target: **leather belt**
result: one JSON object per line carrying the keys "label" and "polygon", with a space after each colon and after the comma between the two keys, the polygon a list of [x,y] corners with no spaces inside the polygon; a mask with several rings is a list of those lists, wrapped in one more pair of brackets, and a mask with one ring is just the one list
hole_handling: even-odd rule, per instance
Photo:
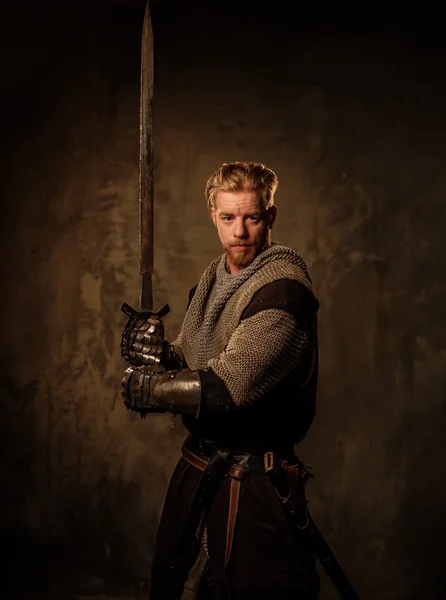
{"label": "leather belt", "polygon": [[[183,450],[191,453],[191,460],[189,462],[201,470],[205,468],[212,456],[217,452],[224,453],[228,451],[219,447],[209,440],[199,439],[188,437],[184,443]],[[247,452],[231,450],[229,454],[232,463],[240,464],[251,471],[262,474],[266,474],[265,464],[265,460],[264,456],[253,455]],[[198,459],[203,462],[195,464],[192,461],[196,461]]]}
{"label": "leather belt", "polygon": [[191,464],[203,472],[205,470],[208,464],[208,461],[198,456],[191,451],[183,444],[182,450],[182,454],[185,459]]}

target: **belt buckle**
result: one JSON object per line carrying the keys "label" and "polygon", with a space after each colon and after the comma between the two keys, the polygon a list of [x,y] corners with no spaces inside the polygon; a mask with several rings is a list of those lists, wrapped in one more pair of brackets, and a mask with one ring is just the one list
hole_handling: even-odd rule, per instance
{"label": "belt buckle", "polygon": [[230,458],[232,460],[233,464],[243,468],[247,470],[250,470],[249,463],[249,459],[251,456],[250,454],[242,451],[233,451],[235,452],[231,453]]}
{"label": "belt buckle", "polygon": [[264,454],[264,463],[265,473],[269,474],[270,473],[275,471],[275,461],[274,452],[270,451],[269,451]]}

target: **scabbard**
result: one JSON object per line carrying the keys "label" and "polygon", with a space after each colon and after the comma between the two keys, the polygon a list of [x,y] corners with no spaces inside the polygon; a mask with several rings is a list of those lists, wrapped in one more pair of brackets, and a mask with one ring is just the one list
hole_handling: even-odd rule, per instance
{"label": "scabbard", "polygon": [[[309,542],[314,553],[318,560],[340,595],[343,600],[359,600],[359,597],[355,591],[328,544],[314,522],[308,510],[307,504],[305,504],[305,512],[306,518],[302,521],[300,512],[294,504],[287,499],[279,496],[285,510],[288,514],[292,523],[298,528],[300,533],[304,530],[308,530]],[[279,463],[278,467],[274,468],[275,460],[274,455],[270,459],[272,464],[268,466],[267,471],[274,485],[275,490],[278,495],[277,485],[280,481],[282,474],[280,464],[282,464],[282,469],[289,470],[287,467],[283,467],[283,463]],[[300,477],[304,476],[300,483],[303,487],[306,481],[305,477],[308,476],[308,470],[304,467]]]}
{"label": "scabbard", "polygon": [[310,516],[309,517],[309,523],[311,534],[311,543],[314,552],[318,560],[340,595],[343,600],[359,600],[359,597],[353,588],[345,573],[338,562],[326,541]]}
{"label": "scabbard", "polygon": [[[203,460],[203,466],[195,465],[203,471],[196,489],[180,539],[180,552],[185,551],[190,543],[194,540],[201,520],[206,509],[209,505],[218,489],[221,480],[227,472],[231,465],[228,459],[230,452],[215,451],[212,455],[208,462]],[[199,457],[194,457],[194,459],[189,458],[189,462],[193,463]],[[183,447],[183,456],[188,452],[187,448]]]}

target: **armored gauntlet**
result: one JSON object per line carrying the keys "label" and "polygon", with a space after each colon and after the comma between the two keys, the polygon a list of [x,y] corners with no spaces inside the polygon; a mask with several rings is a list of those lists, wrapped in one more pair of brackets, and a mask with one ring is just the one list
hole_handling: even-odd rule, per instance
{"label": "armored gauntlet", "polygon": [[158,365],[168,370],[180,370],[186,366],[180,351],[164,339],[164,326],[160,317],[164,315],[161,310],[157,313],[147,312],[139,312],[124,303],[122,309],[129,317],[121,336],[121,355],[126,361],[135,366],[149,366],[153,368]]}
{"label": "armored gauntlet", "polygon": [[142,414],[158,412],[167,412],[190,415],[197,417],[199,412],[201,397],[201,381],[199,372],[186,370],[182,371],[172,371],[165,373],[153,372],[149,367],[142,366],[138,367],[128,367],[121,382],[121,392],[124,403],[128,408]]}
{"label": "armored gauntlet", "polygon": [[121,356],[131,364],[136,366],[147,365],[156,365],[160,363],[163,354],[164,346],[164,326],[160,318],[153,314],[135,313],[135,315],[129,318],[123,331],[121,337]]}

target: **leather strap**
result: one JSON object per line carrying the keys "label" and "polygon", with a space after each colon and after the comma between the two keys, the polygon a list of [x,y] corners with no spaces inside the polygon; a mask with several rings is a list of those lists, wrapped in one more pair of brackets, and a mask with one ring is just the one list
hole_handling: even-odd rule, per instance
{"label": "leather strap", "polygon": [[[228,474],[230,479],[229,506],[226,533],[226,541],[224,565],[226,569],[231,555],[234,537],[235,525],[237,517],[240,494],[241,481],[249,474],[249,469],[238,464],[234,464],[229,467]],[[200,470],[205,471],[210,463],[196,455],[183,445],[182,450],[182,454],[186,461]]]}
{"label": "leather strap", "polygon": [[229,561],[232,549],[236,521],[238,510],[240,494],[241,482],[249,472],[243,467],[235,464],[230,467],[228,474],[231,480],[230,487],[229,505],[227,527],[225,558],[224,566],[226,567]]}
{"label": "leather strap", "polygon": [[181,535],[180,548],[180,554],[188,547],[195,536],[201,519],[207,507],[212,501],[214,495],[217,491],[221,480],[227,473],[231,465],[229,457],[229,451],[223,451],[215,452],[207,462],[198,457],[190,451],[186,451],[183,444],[183,457],[194,466],[202,471],[202,474],[191,502],[188,515]]}
{"label": "leather strap", "polygon": [[203,471],[207,468],[208,462],[191,452],[187,447],[183,445],[182,450],[182,454],[186,461],[188,462],[200,470]]}

